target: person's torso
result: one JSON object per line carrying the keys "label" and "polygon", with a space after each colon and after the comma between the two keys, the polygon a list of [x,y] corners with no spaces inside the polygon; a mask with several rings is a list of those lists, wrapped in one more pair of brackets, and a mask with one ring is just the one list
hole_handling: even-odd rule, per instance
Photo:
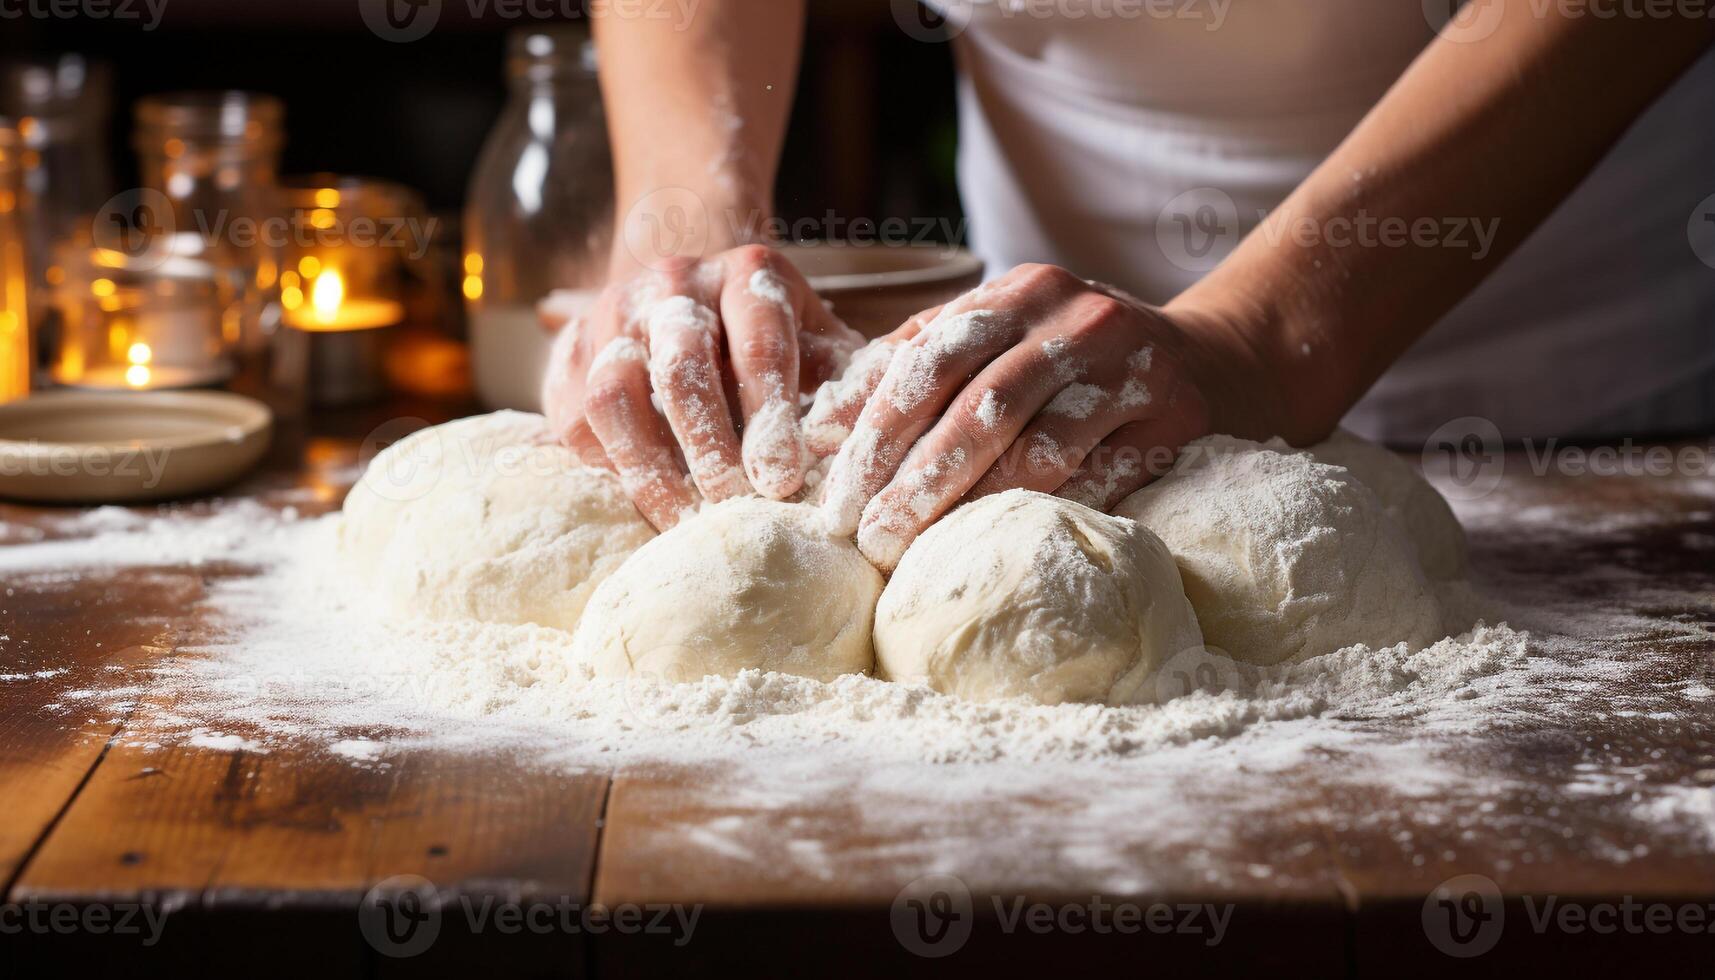
{"label": "person's torso", "polygon": [[[995,274],[1020,262],[1045,260],[1163,303],[1210,269],[1342,140],[1433,37],[1421,0],[1004,0],[952,8],[961,70],[960,182],[974,246]],[[1643,118],[1581,189],[1478,290],[1403,359],[1347,421],[1368,436],[1417,440],[1453,413],[1490,417],[1506,436],[1601,433],[1602,424],[1679,382],[1715,373],[1715,253],[1700,257],[1686,233],[1699,203],[1715,184],[1715,58],[1706,58]],[[1474,251],[1483,248],[1480,215],[1447,215],[1443,232]],[[1664,428],[1699,421],[1662,418]]]}

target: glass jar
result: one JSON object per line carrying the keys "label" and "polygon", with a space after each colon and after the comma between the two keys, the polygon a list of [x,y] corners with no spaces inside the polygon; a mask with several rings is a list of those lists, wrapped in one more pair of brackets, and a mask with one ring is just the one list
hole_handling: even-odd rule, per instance
{"label": "glass jar", "polygon": [[490,408],[538,409],[540,380],[549,340],[535,313],[535,304],[554,289],[575,290],[566,299],[592,298],[605,280],[612,219],[613,175],[591,41],[586,30],[573,24],[519,30],[509,37],[507,70],[510,98],[484,145],[468,191],[464,221],[463,293],[466,300],[476,390]]}
{"label": "glass jar", "polygon": [[33,371],[26,287],[28,276],[24,236],[20,221],[20,139],[16,129],[6,117],[0,117],[0,403],[28,396]]}
{"label": "glass jar", "polygon": [[61,256],[66,279],[56,290],[56,314],[63,326],[61,341],[52,366],[52,379],[62,385],[102,390],[133,390],[187,388],[222,384],[234,373],[230,350],[223,334],[223,314],[236,300],[231,278],[194,253],[195,240],[186,239],[158,262],[139,264],[112,250],[84,248]]}
{"label": "glass jar", "polygon": [[91,220],[113,192],[106,137],[111,105],[111,78],[105,66],[71,53],[56,58],[8,63],[0,73],[0,113],[16,119],[22,150],[23,223],[31,265],[30,318],[39,352],[58,350],[60,327],[51,292],[63,281],[65,270],[55,261],[66,244],[87,233]]}
{"label": "glass jar", "polygon": [[237,299],[222,312],[223,340],[241,357],[263,354],[280,323],[279,274],[278,210],[278,161],[283,139],[281,102],[269,96],[238,92],[195,92],[145,97],[137,102],[135,144],[139,157],[142,187],[163,194],[171,206],[169,228],[175,239],[197,238],[197,248],[174,245],[173,254],[206,262],[230,281]]}

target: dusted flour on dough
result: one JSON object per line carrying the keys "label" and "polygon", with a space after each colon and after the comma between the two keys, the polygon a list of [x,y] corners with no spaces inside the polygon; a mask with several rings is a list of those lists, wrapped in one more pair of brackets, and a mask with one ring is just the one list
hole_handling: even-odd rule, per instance
{"label": "dusted flour on dough", "polygon": [[421,430],[378,454],[347,497],[336,535],[336,555],[341,569],[363,583],[393,616],[442,620],[465,617],[486,622],[573,628],[595,586],[655,533],[633,507],[614,475],[580,465],[574,452],[548,440],[546,423],[540,415],[504,411]]}
{"label": "dusted flour on dough", "polygon": [[1207,642],[1243,662],[1266,665],[1327,654],[1355,644],[1384,647],[1403,642],[1415,650],[1443,636],[1442,615],[1405,537],[1373,493],[1344,469],[1320,463],[1277,442],[1268,445],[1213,435],[1187,445],[1171,473],[1123,501],[1115,510],[1157,532],[1173,553]]}
{"label": "dusted flour on dough", "polygon": [[1076,503],[1031,491],[1013,490],[968,503],[924,532],[908,549],[883,594],[876,615],[876,650],[881,675],[896,681],[927,683],[936,690],[974,700],[1023,697],[1046,705],[1077,701],[1120,705],[1146,701],[1146,680],[1163,661],[1202,646],[1201,634],[1171,556],[1158,537],[1133,521],[1107,516]]}
{"label": "dusted flour on dough", "polygon": [[1464,530],[1443,496],[1395,453],[1341,429],[1328,440],[1309,450],[1319,461],[1344,468],[1377,495],[1387,513],[1402,527],[1426,574],[1435,581],[1464,578],[1467,570],[1467,545]]}
{"label": "dusted flour on dough", "polygon": [[675,681],[695,681],[709,675],[729,677],[753,668],[829,681],[842,674],[868,672],[873,665],[872,622],[883,580],[849,540],[827,533],[811,506],[746,497],[715,504],[642,547],[597,589],[574,636],[571,655],[603,678],[644,674]]}

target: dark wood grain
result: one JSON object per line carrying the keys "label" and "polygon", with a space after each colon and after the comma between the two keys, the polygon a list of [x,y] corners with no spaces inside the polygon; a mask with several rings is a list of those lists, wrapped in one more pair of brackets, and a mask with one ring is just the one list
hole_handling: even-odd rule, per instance
{"label": "dark wood grain", "polygon": [[[1000,929],[991,901],[1023,899],[1061,908],[1088,900],[1032,852],[1031,825],[959,815],[877,823],[839,794],[746,805],[718,771],[656,767],[590,775],[538,770],[525,758],[404,750],[376,759],[347,759],[310,744],[271,742],[263,752],[132,745],[126,727],[173,708],[170,692],[147,689],[114,718],[70,696],[116,666],[131,674],[194,645],[205,625],[195,608],[216,568],[35,575],[5,581],[0,623],[17,679],[0,685],[0,861],[10,902],[169,912],[160,942],[83,931],[0,939],[9,963],[51,962],[62,972],[198,972],[242,962],[249,973],[341,976],[493,970],[547,976],[759,973],[758,963],[818,974],[1061,971],[1066,967],[1292,975],[1516,974],[1521,964],[1538,970],[1652,969],[1699,975],[1715,958],[1710,932],[1570,929],[1559,919],[1536,925],[1546,903],[1684,908],[1715,903],[1715,851],[1705,837],[1635,820],[1623,784],[1594,795],[1579,777],[1708,791],[1715,783],[1715,706],[1689,706],[1664,718],[1618,708],[1689,678],[1715,679],[1715,492],[1687,481],[1534,474],[1509,463],[1505,508],[1569,507],[1590,519],[1476,536],[1474,563],[1493,583],[1539,583],[1544,600],[1625,605],[1676,627],[1559,649],[1568,664],[1618,648],[1643,668],[1564,707],[1564,724],[1494,720],[1496,737],[1470,742],[1395,734],[1460,770],[1495,775],[1492,785],[1441,794],[1429,809],[1408,795],[1340,779],[1337,755],[1270,776],[1280,809],[1195,857],[1118,827],[1107,847],[1149,884],[1100,896],[1141,907],[1208,904],[1230,909],[1229,941],[1210,948],[1198,934],[1078,935]],[[243,494],[314,513],[337,506],[349,468],[372,445],[437,417],[351,419],[341,433],[296,435]],[[951,872],[970,889],[971,936],[945,959],[914,955],[895,915],[923,876]],[[1487,887],[1505,926],[1483,956],[1455,959],[1436,943],[1441,885],[1465,900]],[[364,936],[365,909],[435,909],[432,943],[412,957]],[[564,909],[604,930],[503,928],[500,909]],[[937,840],[987,838],[1005,861],[935,862]],[[55,512],[0,505],[5,526],[59,534]],[[664,931],[611,929],[613,915],[664,913]],[[747,847],[724,847],[708,828],[723,827]],[[1572,574],[1590,566],[1619,573],[1603,579]],[[800,849],[815,851],[818,871],[806,874]],[[692,940],[674,926],[695,914]]]}

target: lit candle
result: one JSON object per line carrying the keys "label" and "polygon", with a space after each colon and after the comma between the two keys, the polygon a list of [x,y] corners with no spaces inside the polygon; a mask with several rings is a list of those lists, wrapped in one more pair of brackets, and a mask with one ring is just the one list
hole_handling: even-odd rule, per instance
{"label": "lit candle", "polygon": [[332,332],[371,329],[395,325],[403,319],[404,305],[396,300],[347,296],[343,277],[336,268],[325,267],[315,275],[307,304],[300,295],[296,304],[288,302],[285,318],[287,324],[301,330],[315,332]]}

